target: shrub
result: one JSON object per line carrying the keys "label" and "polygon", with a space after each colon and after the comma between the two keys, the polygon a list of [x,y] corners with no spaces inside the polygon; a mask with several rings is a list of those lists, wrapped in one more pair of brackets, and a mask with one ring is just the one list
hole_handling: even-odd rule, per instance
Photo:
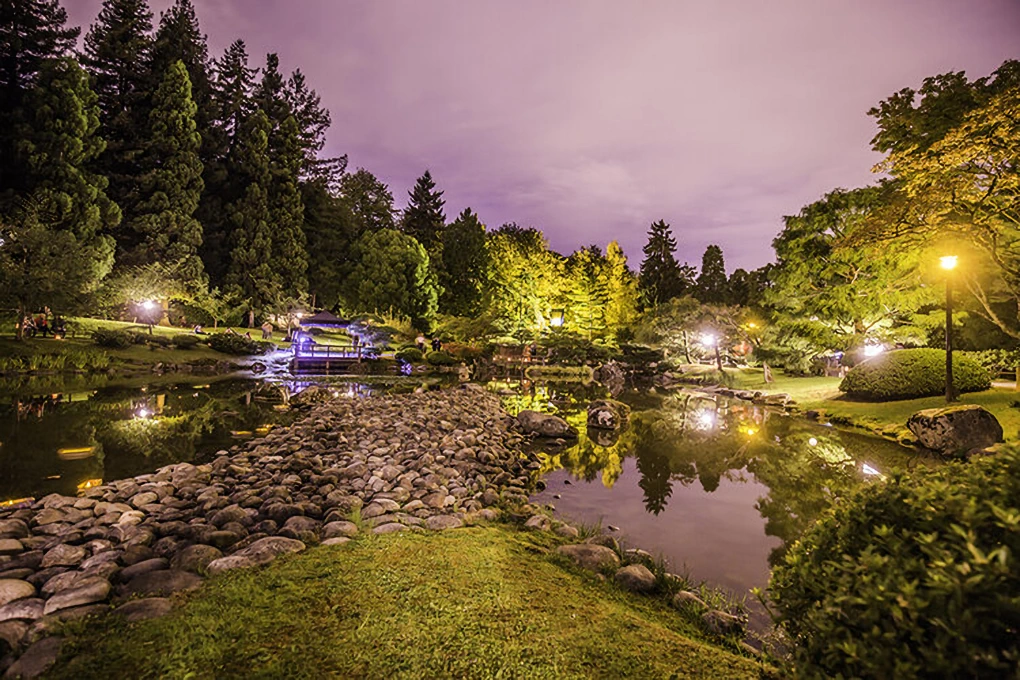
{"label": "shrub", "polygon": [[139,334],[143,339],[139,341],[148,344],[163,347],[167,347],[173,344],[173,339],[169,336],[155,334],[147,337],[142,336],[142,334]]}
{"label": "shrub", "polygon": [[429,352],[426,358],[427,363],[434,366],[451,366],[456,364],[459,362],[447,352],[441,350],[437,351]]}
{"label": "shrub", "polygon": [[213,350],[232,355],[256,355],[263,354],[271,347],[270,343],[251,340],[243,336],[231,333],[220,333],[209,336],[208,343]]}
{"label": "shrub", "polygon": [[92,340],[99,346],[117,349],[125,349],[135,343],[135,334],[127,331],[120,330],[98,329],[92,332]]}
{"label": "shrub", "polygon": [[[840,390],[853,397],[879,401],[934,396],[945,393],[945,350],[922,348],[891,351],[872,358],[857,365],[849,372],[840,384]],[[955,389],[962,393],[985,390],[990,387],[990,379],[987,371],[969,357],[953,355],[953,380]]]}
{"label": "shrub", "polygon": [[1013,446],[993,456],[894,476],[888,482],[867,486],[837,505],[805,534],[773,572],[769,590],[781,625],[792,638],[796,677],[1013,677],[1020,657],[1020,638],[1015,634],[1020,621],[1020,501],[1020,447]]}
{"label": "shrub", "polygon": [[196,335],[179,334],[171,337],[170,341],[172,345],[180,349],[190,349],[195,347],[200,342],[200,338]]}
{"label": "shrub", "polygon": [[397,352],[394,357],[398,360],[408,363],[417,363],[422,361],[424,354],[416,347],[412,346],[410,347],[405,347]]}
{"label": "shrub", "polygon": [[458,360],[470,363],[482,357],[483,353],[482,348],[467,344],[452,342],[443,344],[443,350]]}
{"label": "shrub", "polygon": [[991,350],[960,352],[961,355],[975,360],[987,370],[991,376],[995,377],[1003,373],[1014,373],[1020,364],[1020,350],[1014,349],[995,349]]}
{"label": "shrub", "polygon": [[663,351],[640,345],[625,344],[620,347],[623,362],[640,366],[645,366],[649,364],[662,362],[664,359]]}

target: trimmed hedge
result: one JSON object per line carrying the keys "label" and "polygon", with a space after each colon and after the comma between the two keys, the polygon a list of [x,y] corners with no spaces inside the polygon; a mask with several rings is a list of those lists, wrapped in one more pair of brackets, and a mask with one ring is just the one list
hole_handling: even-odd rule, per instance
{"label": "trimmed hedge", "polygon": [[[945,393],[945,350],[922,348],[890,351],[862,362],[850,370],[841,383],[839,389],[851,397],[881,401],[904,399],[939,395]],[[955,389],[962,393],[986,390],[991,387],[990,375],[979,363],[970,358],[953,354],[953,380]]]}
{"label": "trimmed hedge", "polygon": [[124,349],[132,346],[136,342],[134,333],[122,330],[98,329],[92,332],[92,340],[99,346],[104,347],[118,349]]}
{"label": "trimmed hedge", "polygon": [[406,347],[395,353],[395,358],[406,363],[420,363],[423,359],[424,355],[420,349],[413,347]]}
{"label": "trimmed hedge", "polygon": [[195,347],[202,340],[198,335],[179,334],[171,337],[170,341],[172,345],[179,349],[190,349]]}
{"label": "trimmed hedge", "polygon": [[243,336],[231,333],[220,333],[209,336],[208,343],[213,350],[232,355],[260,355],[265,353],[270,347],[272,343],[250,340]]}
{"label": "trimmed hedge", "polygon": [[969,678],[1015,677],[1020,653],[1020,559],[1020,448],[1014,445],[993,456],[895,475],[886,482],[872,483],[838,504],[795,544],[772,573],[769,591],[779,622],[792,639],[793,677]]}
{"label": "trimmed hedge", "polygon": [[459,362],[447,352],[441,350],[430,352],[426,357],[427,363],[434,366],[451,366],[456,364]]}

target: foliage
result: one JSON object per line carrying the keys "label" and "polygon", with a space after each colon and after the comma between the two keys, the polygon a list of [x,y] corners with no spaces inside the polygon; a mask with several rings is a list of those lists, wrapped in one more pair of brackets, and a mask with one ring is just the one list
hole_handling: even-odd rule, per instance
{"label": "foliage", "polygon": [[994,378],[1004,373],[1014,373],[1020,366],[1020,349],[994,349],[992,350],[961,352],[959,354],[975,361],[987,370],[990,376]]}
{"label": "foliage", "polygon": [[416,347],[406,347],[399,350],[395,353],[395,358],[396,360],[408,363],[419,363],[423,360],[424,356],[422,351]]}
{"label": "foliage", "polygon": [[386,228],[391,229],[397,228],[394,216],[393,196],[387,185],[378,180],[372,173],[363,168],[358,168],[357,172],[345,174],[340,181],[340,195],[352,214],[354,222],[355,234],[359,235],[365,231],[375,231]]}
{"label": "foliage", "polygon": [[7,356],[0,356],[0,374],[13,374],[31,372],[48,372],[71,371],[87,372],[102,371],[108,368],[110,364],[110,356],[103,352],[93,351],[83,349],[54,353]]}
{"label": "foliage", "polygon": [[730,296],[722,249],[717,245],[709,245],[703,255],[701,268],[695,284],[694,295],[701,303],[722,304],[727,302]]}
{"label": "foliage", "polygon": [[450,366],[455,365],[459,362],[447,352],[441,350],[429,352],[426,356],[426,361],[429,365],[436,366]]}
{"label": "foliage", "polygon": [[650,309],[677,297],[687,294],[693,283],[693,269],[686,265],[680,266],[674,255],[677,243],[668,224],[663,219],[651,224],[648,234],[648,240],[643,250],[645,257],[641,266],[639,290],[643,304]]}
{"label": "foliage", "polygon": [[576,330],[590,341],[596,338],[604,337],[607,328],[606,313],[609,300],[609,279],[607,262],[598,246],[593,245],[575,252],[565,261],[564,270],[565,327]]}
{"label": "foliage", "polygon": [[795,643],[792,651],[798,677],[1003,677],[1015,671],[1020,649],[1013,631],[1018,624],[1016,603],[1020,595],[1020,563],[1013,558],[1020,550],[1020,449],[1010,447],[994,456],[893,477],[885,483],[866,486],[813,526],[774,571],[769,589],[781,623]]}
{"label": "foliage", "polygon": [[175,347],[181,349],[190,349],[195,347],[200,343],[201,339],[199,336],[187,334],[178,334],[169,338],[169,343]]}
{"label": "foliage", "polygon": [[219,333],[209,336],[208,343],[213,350],[232,355],[259,355],[263,354],[273,347],[271,343],[251,340],[243,336],[232,333]]}
{"label": "foliage", "polygon": [[441,280],[443,291],[439,304],[444,313],[459,316],[476,316],[481,308],[483,283],[490,266],[486,242],[485,226],[470,208],[466,208],[443,232]]}
{"label": "foliage", "polygon": [[487,247],[489,254],[490,268],[485,287],[485,305],[495,324],[507,335],[530,336],[548,327],[551,314],[561,290],[561,257],[550,251],[544,235],[534,228],[522,228],[515,224],[505,224],[488,236]]}
{"label": "foliage", "polygon": [[422,245],[409,236],[391,229],[383,229],[375,232],[367,232],[354,244],[352,256],[354,263],[347,278],[347,285],[344,292],[349,306],[359,311],[390,314],[411,319],[418,328],[426,332],[430,329],[435,316],[438,296],[436,279],[429,266],[429,257]]}
{"label": "foliage", "polygon": [[[881,401],[933,396],[944,392],[946,380],[946,354],[944,350],[928,348],[889,351],[867,360],[852,368],[840,385],[840,390],[852,397]],[[973,392],[990,389],[989,373],[977,362],[969,357],[953,354],[953,388],[960,393]]]}
{"label": "foliage", "polygon": [[429,170],[425,170],[424,174],[419,177],[409,195],[408,205],[404,212],[400,227],[402,231],[417,240],[431,256],[437,252],[436,247],[443,242],[443,232],[446,225],[445,221],[443,191],[438,191]]}
{"label": "foliage", "polygon": [[288,115],[279,125],[276,135],[276,143],[269,146],[270,176],[271,181],[268,194],[269,204],[269,221],[272,226],[271,243],[272,256],[270,263],[285,295],[295,297],[304,294],[308,287],[307,275],[308,261],[304,228],[304,208],[298,184],[299,174],[304,158],[300,143],[300,132],[294,115]]}
{"label": "foliage", "polygon": [[98,329],[92,332],[93,342],[102,347],[117,349],[125,349],[135,344],[135,338],[136,334],[125,330]]}
{"label": "foliage", "polygon": [[550,363],[566,365],[578,365],[603,363],[613,356],[612,350],[606,346],[567,332],[552,333],[543,343],[543,347],[548,350],[548,359]]}

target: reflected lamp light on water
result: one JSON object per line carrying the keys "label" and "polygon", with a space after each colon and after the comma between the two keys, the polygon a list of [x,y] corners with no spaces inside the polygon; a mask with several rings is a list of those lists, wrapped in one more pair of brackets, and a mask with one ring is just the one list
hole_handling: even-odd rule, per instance
{"label": "reflected lamp light on water", "polygon": [[94,454],[95,446],[86,446],[84,447],[71,447],[61,448],[57,450],[58,457],[63,460],[75,460],[84,459],[90,457]]}
{"label": "reflected lamp light on water", "polygon": [[954,255],[947,256],[943,256],[939,258],[941,268],[947,270],[951,270],[955,269],[958,263],[958,257]]}
{"label": "reflected lamp light on water", "polygon": [[85,490],[99,486],[103,483],[102,479],[89,479],[82,482],[77,485],[77,489],[81,491]]}

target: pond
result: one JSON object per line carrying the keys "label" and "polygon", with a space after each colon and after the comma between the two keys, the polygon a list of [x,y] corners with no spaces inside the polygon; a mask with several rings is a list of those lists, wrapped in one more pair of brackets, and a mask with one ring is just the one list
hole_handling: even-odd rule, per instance
{"label": "pond", "polygon": [[671,568],[742,597],[752,588],[767,586],[770,567],[836,498],[895,470],[931,464],[930,459],[891,442],[840,430],[747,402],[687,391],[656,393],[628,391],[617,398],[633,407],[629,427],[618,433],[585,429],[586,404],[604,395],[598,387],[579,388],[566,385],[523,383],[497,385],[512,413],[525,408],[557,413],[581,431],[576,444],[539,447],[548,488],[532,497],[535,502],[552,504],[561,518],[618,531],[617,535],[628,547],[639,547],[667,560]]}

